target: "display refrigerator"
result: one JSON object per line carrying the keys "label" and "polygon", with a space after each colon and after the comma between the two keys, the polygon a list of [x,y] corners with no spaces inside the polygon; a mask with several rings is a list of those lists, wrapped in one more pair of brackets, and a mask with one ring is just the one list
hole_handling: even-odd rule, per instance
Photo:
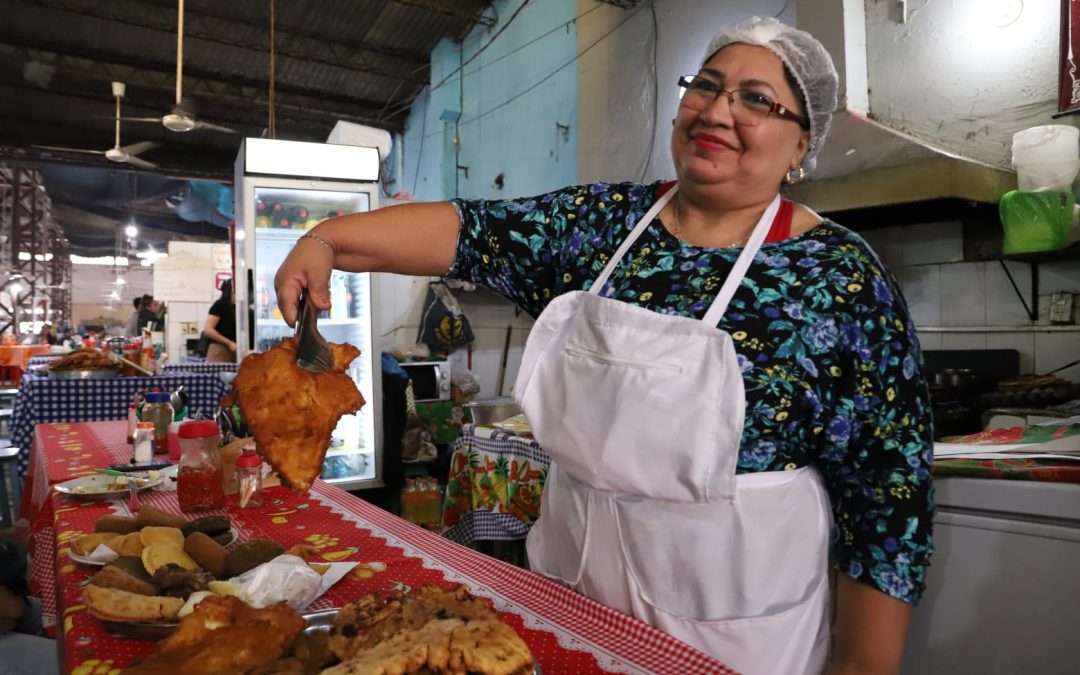
{"label": "display refrigerator", "polygon": [[[377,209],[379,160],[376,148],[250,138],[243,141],[235,166],[235,248],[238,357],[266,350],[294,333],[278,310],[274,282],[275,273],[299,237],[327,217]],[[362,354],[347,368],[366,402],[359,413],[344,416],[334,430],[320,477],[346,490],[357,490],[382,487],[382,451],[380,361],[375,346],[375,277],[369,273],[346,273],[334,270],[330,279],[331,310],[319,314],[318,329],[328,342],[355,344]]]}

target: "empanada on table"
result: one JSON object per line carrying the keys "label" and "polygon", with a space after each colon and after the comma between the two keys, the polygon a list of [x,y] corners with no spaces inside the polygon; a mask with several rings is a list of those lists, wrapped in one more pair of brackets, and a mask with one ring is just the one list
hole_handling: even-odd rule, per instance
{"label": "empanada on table", "polygon": [[296,365],[296,338],[287,338],[266,352],[251,354],[244,359],[233,382],[234,392],[244,418],[254,435],[258,452],[273,468],[284,483],[295,490],[305,492],[320,474],[333,431],[342,415],[358,412],[365,402],[353,380],[344,370],[361,353],[354,345],[329,343],[334,360],[334,369],[316,374]]}

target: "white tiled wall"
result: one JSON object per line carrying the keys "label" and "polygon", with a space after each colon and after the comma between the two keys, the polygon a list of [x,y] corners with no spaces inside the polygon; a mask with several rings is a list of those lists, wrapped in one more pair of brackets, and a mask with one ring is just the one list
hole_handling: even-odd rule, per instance
{"label": "white tiled wall", "polygon": [[[919,331],[923,349],[1016,349],[1020,354],[1020,365],[1022,373],[1044,373],[1080,358],[1080,331],[1053,332],[1049,331],[1023,332],[1000,330],[1004,327],[1032,326],[1032,322],[998,261],[963,263],[961,224],[954,221],[903,227],[883,228],[862,233],[896,278],[901,287],[916,325],[936,329]],[[1048,324],[1047,309],[1050,293],[1063,292],[1075,294],[1074,305],[1080,304],[1080,262],[1064,261],[1039,265],[1039,325]],[[1032,268],[1030,264],[1010,261],[1006,263],[1025,301],[1031,302]],[[1060,372],[1060,377],[1080,381],[1080,366]]]}

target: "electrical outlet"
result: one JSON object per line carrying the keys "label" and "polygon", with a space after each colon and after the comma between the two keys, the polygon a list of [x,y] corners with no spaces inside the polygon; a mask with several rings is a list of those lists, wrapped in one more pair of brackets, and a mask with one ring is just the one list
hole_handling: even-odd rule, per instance
{"label": "electrical outlet", "polygon": [[198,326],[197,322],[181,322],[180,325],[181,329],[181,333],[185,335],[190,335],[194,334],[198,332]]}
{"label": "electrical outlet", "polygon": [[1073,315],[1073,294],[1065,292],[1059,292],[1051,294],[1049,309],[1050,322],[1054,324],[1068,324],[1072,323]]}

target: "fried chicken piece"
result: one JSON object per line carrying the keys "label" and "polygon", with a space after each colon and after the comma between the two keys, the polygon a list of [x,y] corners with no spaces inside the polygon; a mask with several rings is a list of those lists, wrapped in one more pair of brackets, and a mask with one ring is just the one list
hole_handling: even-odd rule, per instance
{"label": "fried chicken piece", "polygon": [[291,647],[297,636],[304,630],[306,623],[302,617],[284,603],[261,609],[253,609],[235,597],[208,597],[197,605],[193,613],[183,618],[177,631],[161,642],[149,658],[123,672],[133,675],[150,675],[184,673],[213,673],[217,675],[241,675],[261,665],[281,658]]}
{"label": "fried chicken piece", "polygon": [[334,369],[316,374],[296,365],[297,340],[289,337],[265,352],[248,355],[241,364],[233,385],[244,418],[253,432],[258,452],[273,468],[285,484],[297,491],[305,492],[320,473],[333,430],[342,416],[359,411],[365,402],[352,379],[344,371],[359,354],[358,348],[349,344],[329,343],[334,361]]}

